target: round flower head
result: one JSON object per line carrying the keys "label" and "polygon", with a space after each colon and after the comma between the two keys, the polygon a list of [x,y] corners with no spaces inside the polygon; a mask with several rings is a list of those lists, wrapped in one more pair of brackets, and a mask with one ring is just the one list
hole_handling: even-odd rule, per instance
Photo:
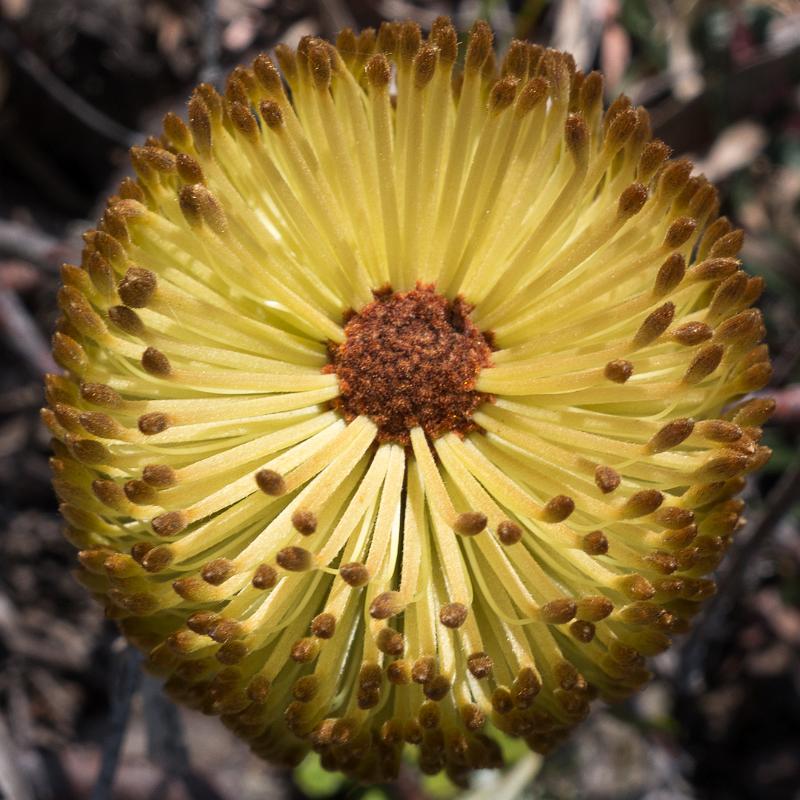
{"label": "round flower head", "polygon": [[407,743],[423,769],[463,781],[470,770],[500,764],[497,730],[547,753],[587,714],[592,698],[623,699],[649,679],[644,659],[665,650],[715,588],[708,578],[740,525],[742,477],[769,457],[758,441],[771,401],[729,402],[764,385],[770,372],[760,312],[751,309],[762,283],[740,271],[741,232],[719,217],[716,190],[651,136],[646,113],[621,96],[604,112],[602,76],[580,73],[569,55],[514,40],[498,68],[489,26],[478,21],[461,49],[450,21],[440,17],[426,39],[412,22],[341,34],[335,47],[311,36],[268,57],[233,71],[223,95],[199,85],[188,104],[188,123],[168,113],[162,135],[131,151],[136,180],[126,179],[86,242],[81,266],[65,265],[54,353],[68,375],[49,377],[46,421],[55,435],[54,480],[71,541],[81,549],[79,574],[176,699],[220,719],[268,760],[292,764],[314,749],[325,767],[371,782],[394,776]]}

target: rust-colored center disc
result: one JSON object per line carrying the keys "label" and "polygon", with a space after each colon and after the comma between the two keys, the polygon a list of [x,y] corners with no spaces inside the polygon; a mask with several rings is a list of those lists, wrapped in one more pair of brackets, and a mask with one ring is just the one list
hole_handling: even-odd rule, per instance
{"label": "rust-colored center disc", "polygon": [[479,370],[491,364],[491,350],[488,340],[469,319],[470,306],[460,298],[450,300],[430,286],[420,286],[406,293],[392,293],[388,290],[376,294],[377,299],[349,319],[345,327],[346,341],[333,349],[330,369],[338,375],[341,393],[333,405],[349,420],[365,414],[379,427],[378,440],[409,445],[409,430],[419,425],[432,440],[450,431],[465,433],[475,428],[471,414],[489,395],[473,390]]}

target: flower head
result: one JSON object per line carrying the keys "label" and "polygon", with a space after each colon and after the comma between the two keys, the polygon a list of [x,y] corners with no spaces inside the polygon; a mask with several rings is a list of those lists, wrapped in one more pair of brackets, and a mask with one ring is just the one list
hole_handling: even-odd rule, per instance
{"label": "flower head", "polygon": [[217,715],[265,758],[291,764],[314,748],[325,766],[371,781],[394,775],[405,743],[417,746],[421,768],[461,780],[471,769],[499,764],[498,729],[546,753],[587,713],[592,697],[623,698],[648,680],[645,658],[665,650],[715,588],[708,578],[740,524],[742,476],[769,457],[757,441],[772,404],[759,398],[731,407],[728,401],[766,384],[770,370],[756,301],[762,282],[740,270],[741,232],[719,217],[716,191],[651,135],[647,114],[622,96],[603,112],[601,75],[580,73],[569,55],[515,40],[497,70],[490,28],[476,22],[457,68],[458,42],[452,24],[442,17],[426,39],[412,22],[341,34],[336,47],[311,37],[276,51],[283,77],[267,55],[232,73],[223,96],[202,84],[189,100],[188,124],[168,113],[161,137],[131,151],[137,180],[126,179],[86,241],[81,266],[65,266],[54,352],[67,376],[49,376],[46,421],[55,435],[54,480],[71,541],[80,548],[81,576],[178,701]]}

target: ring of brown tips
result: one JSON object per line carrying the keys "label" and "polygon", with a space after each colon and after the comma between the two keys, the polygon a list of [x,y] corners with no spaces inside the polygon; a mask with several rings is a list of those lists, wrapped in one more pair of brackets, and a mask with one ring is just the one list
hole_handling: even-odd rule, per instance
{"label": "ring of brown tips", "polygon": [[649,680],[646,661],[684,633],[715,585],[704,576],[718,565],[742,526],[744,477],[770,457],[759,438],[775,403],[759,395],[737,404],[736,397],[761,390],[771,375],[762,315],[752,307],[765,287],[741,268],[742,233],[720,216],[716,190],[652,135],[648,114],[622,95],[605,111],[602,75],[584,75],[570,55],[516,39],[498,56],[490,27],[480,20],[466,33],[441,16],[425,32],[414,21],[340,33],[335,46],[311,35],[233,70],[222,92],[203,83],[190,95],[186,116],[166,114],[163,133],[130,151],[135,177],[125,179],[85,238],[80,264],[64,264],[52,354],[66,374],[47,376],[42,419],[54,438],[53,479],[69,541],[79,549],[77,578],[98,598],[175,700],[217,716],[266,760],[292,766],[314,749],[322,765],[368,785],[395,778],[406,747],[416,748],[420,769],[466,783],[469,771],[501,765],[497,731],[549,753],[585,715],[593,698],[624,699]]}

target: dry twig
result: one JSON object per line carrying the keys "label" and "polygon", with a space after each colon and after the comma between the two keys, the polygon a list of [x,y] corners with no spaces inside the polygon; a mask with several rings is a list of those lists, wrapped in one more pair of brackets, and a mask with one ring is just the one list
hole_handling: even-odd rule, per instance
{"label": "dry twig", "polygon": [[140,672],[141,656],[133,647],[122,644],[121,639],[117,644],[122,645],[115,650],[111,678],[111,708],[108,732],[104,741],[100,770],[91,795],[91,800],[111,800],[114,778],[117,768],[129,718],[131,702],[140,682]]}
{"label": "dry twig", "polygon": [[5,53],[56,102],[89,128],[110,140],[128,148],[143,138],[139,133],[131,130],[112,119],[88,102],[51,71],[43,61],[31,51],[23,48],[8,28],[0,28],[0,51]]}
{"label": "dry twig", "polygon": [[52,359],[49,346],[25,307],[14,292],[8,290],[0,289],[0,330],[4,330],[9,345],[21,355],[33,371],[41,375],[58,371],[58,367]]}

